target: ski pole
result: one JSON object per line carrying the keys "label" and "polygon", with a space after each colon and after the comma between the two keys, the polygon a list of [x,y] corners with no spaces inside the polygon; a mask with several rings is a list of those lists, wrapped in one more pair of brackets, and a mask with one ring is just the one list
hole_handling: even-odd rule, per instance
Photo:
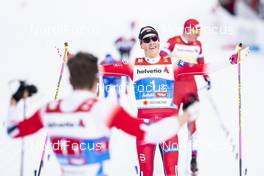
{"label": "ski pole", "polygon": [[[249,53],[249,47],[243,48],[242,47],[242,43],[239,43],[236,47],[236,54],[233,54],[230,58],[233,63],[237,63],[238,67],[237,69],[238,85],[238,116],[239,120],[238,127],[238,134],[239,152],[238,150],[239,156],[239,175],[242,176],[243,168],[242,161],[243,157],[242,152],[242,113],[241,96],[241,59],[245,59],[241,57],[246,57]],[[245,169],[245,176],[247,173],[247,169]]]}
{"label": "ski pole", "polygon": [[242,48],[242,43],[240,43],[237,47],[238,61],[238,103],[239,119],[239,175],[242,176],[242,120],[241,103],[241,72],[240,55],[240,51]]}
{"label": "ski pole", "polygon": [[[24,139],[22,136],[21,141],[21,155],[20,170],[20,176],[23,176],[24,174]],[[25,121],[26,117],[26,99],[27,98],[23,97],[23,104],[24,102],[23,109],[23,118]]]}
{"label": "ski pole", "polygon": [[[60,60],[62,57],[62,53],[61,53],[59,48],[55,46],[55,47],[57,51],[57,55],[58,53]],[[50,158],[50,154],[48,152],[47,160],[51,159]],[[55,94],[55,99],[57,99],[56,96]],[[64,67],[64,66],[65,65],[61,66]],[[60,71],[63,72],[63,70]],[[62,67],[62,69],[63,69],[63,68]],[[59,81],[60,81],[60,80],[59,79]],[[56,90],[56,92],[57,92],[57,91]]]}
{"label": "ski pole", "polygon": [[[61,69],[59,78],[56,89],[55,96],[55,100],[57,100],[60,87],[61,82],[64,69],[65,66],[68,60],[68,55],[69,51],[68,48],[68,44],[66,41],[64,44],[64,49],[63,62],[61,66]],[[46,152],[46,148],[48,140],[48,135],[46,135],[46,136],[43,149],[41,159],[38,170],[38,174],[36,175],[40,176],[42,168],[43,168],[45,152]]]}

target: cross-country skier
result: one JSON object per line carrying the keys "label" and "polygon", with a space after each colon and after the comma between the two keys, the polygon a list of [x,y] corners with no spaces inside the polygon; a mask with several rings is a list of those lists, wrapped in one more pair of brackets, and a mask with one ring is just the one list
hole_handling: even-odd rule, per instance
{"label": "cross-country skier", "polygon": [[[124,63],[126,63],[130,61],[131,57],[131,52],[136,42],[136,40],[134,36],[134,31],[136,23],[133,20],[130,24],[130,30],[131,34],[128,36],[121,36],[116,39],[114,43],[117,50],[120,56],[121,61]],[[129,83],[129,79],[126,75],[125,80],[125,91],[126,95],[128,93],[128,89],[130,82]]]}
{"label": "cross-country skier", "polygon": [[[197,106],[195,97],[191,97],[185,111],[182,116],[177,117],[169,117],[161,121],[151,125],[146,125],[137,119],[132,117],[123,109],[111,99],[103,99],[101,100],[96,97],[96,93],[98,78],[97,58],[90,54],[79,52],[69,60],[68,65],[70,76],[70,82],[74,91],[68,97],[51,102],[38,110],[31,116],[22,122],[17,121],[18,116],[16,110],[17,103],[23,98],[31,96],[33,92],[28,85],[20,87],[12,97],[10,102],[10,106],[8,114],[8,127],[7,131],[9,135],[15,138],[21,137],[32,134],[43,128],[46,128],[54,152],[59,162],[63,176],[84,176],[105,175],[107,171],[107,165],[109,161],[109,146],[110,128],[115,127],[121,129],[127,133],[135,136],[144,143],[155,143],[169,138],[177,133],[175,126],[181,127],[184,122],[195,117]],[[173,115],[170,113],[164,113],[168,116]],[[122,175],[126,175],[126,173],[119,173]],[[162,133],[160,133],[161,130],[166,130]]]}
{"label": "cross-country skier", "polygon": [[[182,74],[204,74],[207,67],[203,64],[199,64],[192,67],[191,66],[181,67],[181,61],[177,64],[172,64],[173,60],[169,57],[162,57],[159,55],[160,51],[160,42],[158,33],[152,26],[148,26],[141,28],[139,35],[140,45],[145,53],[145,57],[135,59],[135,62],[133,68],[131,64],[109,65],[105,65],[101,68],[104,75],[117,75],[122,76],[126,75],[130,77],[134,83],[134,89],[138,111],[138,118],[151,123],[159,120],[171,115],[178,113],[178,108],[174,102],[174,91],[182,91],[180,90],[174,90],[174,82],[176,77]],[[165,175],[176,175],[178,162],[178,138],[175,133],[175,136],[159,145],[163,160]],[[140,166],[140,170],[144,176],[153,176],[154,152],[157,145],[151,144],[142,145],[140,139],[137,139],[137,144],[138,158]],[[192,94],[185,98],[187,101]]]}
{"label": "cross-country skier", "polygon": [[[166,56],[168,55],[174,57],[177,59],[182,61],[181,63],[183,67],[187,66],[189,67],[195,64],[204,64],[204,58],[202,50],[202,45],[198,38],[200,34],[200,26],[199,22],[195,19],[189,19],[185,21],[182,35],[175,36],[169,39],[166,44],[165,48],[161,50],[161,55]],[[190,93],[194,95],[198,98],[198,94],[197,87],[195,80],[194,75],[184,75],[176,78],[174,88],[175,88],[174,95],[174,101],[178,108],[182,104],[184,105]],[[196,124],[197,123],[193,122],[188,124],[189,137],[191,142],[191,148],[192,152],[191,159],[191,171],[194,172],[198,171],[197,162],[197,129]],[[211,82],[209,76],[205,73],[203,76],[207,84],[207,89],[211,89]]]}
{"label": "cross-country skier", "polygon": [[[114,87],[116,95],[119,101],[120,96],[121,84],[121,77],[113,76],[102,76],[102,80],[104,91],[104,96],[105,98],[108,97],[110,91],[109,91],[112,85],[113,88]],[[111,54],[107,54],[104,59],[101,63],[102,64],[118,64],[118,61],[117,61],[113,58]]]}
{"label": "cross-country skier", "polygon": [[131,37],[132,38],[120,37],[115,41],[116,50],[117,49],[120,55],[121,60],[124,61],[128,60],[130,58],[131,50],[132,50],[134,45],[136,41],[135,38]]}
{"label": "cross-country skier", "polygon": [[133,33],[134,33],[134,31],[136,23],[133,20],[130,24],[130,32],[131,32],[130,36],[121,36],[116,39],[114,43],[116,48],[120,55],[120,59],[124,62],[128,61],[130,59],[131,53],[132,50],[135,44],[136,40]]}

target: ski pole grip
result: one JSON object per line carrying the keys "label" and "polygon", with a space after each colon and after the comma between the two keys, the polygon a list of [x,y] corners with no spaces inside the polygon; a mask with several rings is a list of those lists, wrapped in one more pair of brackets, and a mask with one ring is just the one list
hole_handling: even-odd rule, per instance
{"label": "ski pole grip", "polygon": [[63,57],[64,63],[67,63],[68,57],[68,44],[66,41],[64,44],[64,56]]}

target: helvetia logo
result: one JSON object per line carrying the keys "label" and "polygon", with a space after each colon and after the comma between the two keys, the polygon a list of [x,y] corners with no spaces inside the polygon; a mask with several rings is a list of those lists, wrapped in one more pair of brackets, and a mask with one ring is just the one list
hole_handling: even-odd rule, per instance
{"label": "helvetia logo", "polygon": [[[149,69],[151,70],[145,69],[141,69],[143,70],[137,69],[137,74],[141,74],[152,73],[162,73],[162,70],[160,69],[154,68],[156,69]],[[168,73],[169,73],[169,70],[166,66],[163,71],[163,72]]]}
{"label": "helvetia logo", "polygon": [[141,74],[152,73],[162,73],[162,70],[160,69],[154,68],[156,69],[149,69],[151,70],[146,69],[142,69],[142,70],[137,69],[137,74]]}

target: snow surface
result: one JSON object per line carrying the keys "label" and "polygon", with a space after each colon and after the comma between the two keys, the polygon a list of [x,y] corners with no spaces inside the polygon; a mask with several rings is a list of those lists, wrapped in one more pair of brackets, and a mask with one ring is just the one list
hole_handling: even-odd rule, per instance
{"label": "snow surface", "polygon": [[[118,57],[112,42],[120,35],[131,35],[128,25],[131,20],[135,20],[137,27],[134,32],[135,36],[142,25],[152,25],[159,31],[162,45],[170,37],[182,31],[182,24],[188,18],[197,18],[205,30],[202,34],[201,39],[203,43],[205,57],[207,62],[215,62],[227,59],[232,51],[221,50],[221,46],[242,40],[248,43],[257,43],[263,47],[263,36],[264,23],[256,19],[246,19],[230,17],[226,12],[218,8],[213,14],[213,8],[216,4],[216,0],[187,0],[183,1],[175,0],[162,1],[148,0],[144,1],[140,0],[129,1],[119,0],[105,1],[101,0],[93,1],[34,0],[22,0],[6,1],[0,0],[0,19],[1,23],[0,34],[1,43],[0,86],[0,168],[2,176],[18,176],[20,169],[20,152],[21,140],[12,140],[6,135],[5,126],[5,120],[9,97],[12,91],[7,82],[16,79],[25,79],[37,85],[40,93],[28,101],[27,115],[31,113],[46,102],[53,99],[61,65],[61,60],[58,55],[55,46],[62,50],[65,40],[69,43],[71,52],[75,53],[80,50],[92,52],[101,58],[107,53],[112,53]],[[238,146],[238,100],[237,71],[236,66],[232,66],[211,75],[213,89],[209,91],[214,100],[220,113],[221,118],[231,135],[227,137],[220,126],[216,115],[208,98],[208,92],[200,90],[201,108],[201,113],[197,123],[199,135],[199,176],[231,176],[238,175],[238,162],[235,158],[235,154],[232,150],[230,139],[233,138],[237,152]],[[242,103],[243,161],[244,166],[248,171],[248,176],[257,176],[262,175],[263,147],[264,149],[262,126],[264,122],[262,105],[264,84],[261,78],[264,73],[263,67],[264,63],[263,53],[252,53],[246,61],[242,63]],[[112,165],[111,176],[121,175],[131,176],[136,175],[134,167],[137,163],[135,144],[135,139],[117,130],[113,130],[111,142]],[[25,139],[25,161],[24,176],[31,176],[38,166],[45,137],[45,131],[42,131]],[[187,175],[186,171],[189,167],[189,152],[187,130],[184,126],[180,133],[180,153],[179,168],[181,176]],[[59,175],[60,171],[54,156],[52,154],[50,160],[45,162],[42,176]],[[59,97],[63,96],[71,91],[67,78],[67,71],[63,78]],[[159,176],[163,174],[161,159],[158,151],[156,151],[155,162],[155,175]],[[122,101],[124,106],[133,111],[133,105],[126,103],[134,97],[124,97]],[[137,42],[137,44],[133,52],[133,57],[144,55]],[[202,78],[197,78],[200,88],[204,85]],[[22,104],[20,108],[22,115]]]}

